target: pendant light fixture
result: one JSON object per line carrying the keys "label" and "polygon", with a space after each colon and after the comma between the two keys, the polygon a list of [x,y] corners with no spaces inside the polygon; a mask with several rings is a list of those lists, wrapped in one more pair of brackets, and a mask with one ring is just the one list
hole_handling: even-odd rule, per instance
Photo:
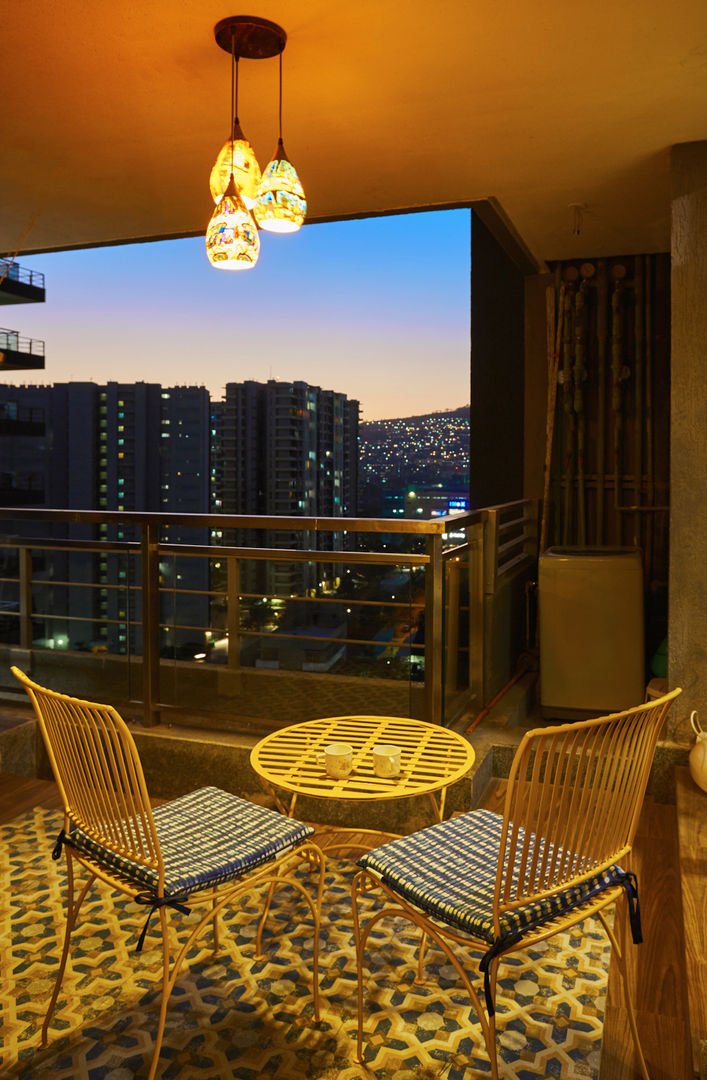
{"label": "pendant light fixture", "polygon": [[[249,209],[253,208],[261,176],[261,172],[252,146],[242,133],[238,113],[239,66],[240,55],[237,51],[236,26],[232,24],[225,29],[231,33],[227,38],[231,55],[231,134],[219,153],[210,176],[210,187],[212,196],[217,203],[228,187],[231,173],[233,173],[239,191],[244,202]],[[219,42],[218,25],[215,32]]]}
{"label": "pendant light fixture", "polygon": [[[282,55],[287,39],[284,29],[268,20],[247,16],[233,16],[220,21],[214,29],[217,44],[231,55],[231,119],[230,136],[222,148],[211,171],[210,186],[216,205],[206,233],[207,256],[212,265],[226,269],[245,269],[256,265],[260,248],[257,225],[272,232],[292,232],[300,228],[306,213],[306,200],[297,173],[285,154],[282,139]],[[240,58],[263,59],[279,55],[279,130],[278,147],[262,178],[252,146],[244,136],[238,117],[238,79]]]}
{"label": "pendant light fixture", "polygon": [[282,136],[282,52],[279,56],[279,131],[277,149],[263,175],[258,189],[254,212],[257,223],[261,229],[278,233],[296,232],[304,222],[307,206],[303,188],[295,169],[285,153]]}
{"label": "pendant light fixture", "polygon": [[[252,192],[251,177],[254,165],[259,178],[260,171],[249,143],[243,139],[238,120],[238,59],[235,27],[230,27],[231,77],[231,137],[224,146],[211,173],[210,186],[216,205],[206,232],[206,251],[210,263],[217,268],[233,270],[249,269],[255,265],[259,257],[260,245],[256,224],[235,179],[236,171]],[[225,184],[220,186],[223,175],[228,175]]]}

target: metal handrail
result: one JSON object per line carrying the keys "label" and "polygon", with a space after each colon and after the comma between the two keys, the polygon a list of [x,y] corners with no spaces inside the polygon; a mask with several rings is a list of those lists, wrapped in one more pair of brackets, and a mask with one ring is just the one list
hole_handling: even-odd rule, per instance
{"label": "metal handrail", "polygon": [[45,343],[43,340],[35,339],[19,335],[19,332],[5,328],[0,328],[0,349],[10,351],[29,354],[39,356],[44,356],[45,352]]}
{"label": "metal handrail", "polygon": [[[514,574],[521,563],[527,564],[534,543],[533,528],[536,518],[531,501],[521,500],[500,506],[423,521],[361,518],[314,518],[240,515],[32,509],[0,507],[1,520],[111,526],[136,529],[140,540],[77,540],[2,535],[0,523],[0,550],[10,547],[18,552],[19,578],[0,577],[0,581],[16,581],[19,591],[18,611],[3,612],[20,620],[20,647],[32,648],[32,617],[55,620],[63,617],[32,611],[32,586],[72,587],[74,583],[33,576],[31,553],[46,550],[132,556],[140,561],[139,583],[75,582],[81,588],[124,590],[127,596],[139,594],[143,611],[136,619],[127,608],[122,618],[108,618],[106,612],[93,619],[71,614],[72,621],[142,627],[142,698],[146,723],[156,723],[162,708],[160,693],[160,629],[207,629],[176,621],[164,622],[160,617],[160,596],[177,598],[182,592],[225,598],[226,634],[234,647],[228,658],[229,667],[239,669],[239,638],[264,636],[264,632],[239,626],[240,600],[277,598],[278,594],[245,593],[240,590],[240,562],[247,560],[407,567],[425,570],[424,622],[425,627],[424,653],[425,665],[424,692],[426,717],[433,722],[442,721],[445,686],[443,680],[445,635],[457,651],[469,653],[469,687],[483,696],[483,659],[459,641],[453,626],[462,618],[475,628],[483,635],[483,603],[501,576]],[[305,535],[302,548],[257,547],[223,544],[187,544],[168,538],[174,528],[217,529],[223,534],[240,531],[352,534],[356,535],[418,537],[425,543],[425,552],[322,550],[308,546]],[[188,556],[224,561],[229,576],[224,589],[190,590],[160,584],[159,560]],[[323,604],[363,604],[392,610],[400,607],[400,600],[316,596],[295,598],[299,601],[315,600]],[[445,550],[442,543],[446,533],[464,531],[467,540]],[[357,636],[330,638],[340,644],[374,644]],[[459,600],[460,573],[468,577],[468,601]],[[322,640],[314,635],[288,635],[284,630],[279,639]],[[446,687],[451,686],[448,663]],[[512,528],[517,534],[506,538]]]}
{"label": "metal handrail", "polygon": [[25,268],[15,262],[14,258],[8,257],[2,257],[0,260],[0,285],[5,278],[40,288],[45,288],[45,276],[43,272],[38,271]]}

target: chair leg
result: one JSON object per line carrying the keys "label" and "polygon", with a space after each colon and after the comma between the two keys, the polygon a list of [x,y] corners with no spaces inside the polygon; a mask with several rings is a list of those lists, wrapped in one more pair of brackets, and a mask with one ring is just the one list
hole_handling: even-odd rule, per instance
{"label": "chair leg", "polygon": [[215,959],[219,951],[220,947],[219,919],[216,898],[212,899],[213,916],[212,918],[213,950],[212,954]]}
{"label": "chair leg", "polygon": [[90,875],[80,892],[78,898],[74,904],[74,883],[73,858],[69,849],[64,847],[67,863],[67,888],[66,919],[63,944],[59,967],[55,980],[52,994],[41,1030],[40,1047],[45,1049],[48,1044],[48,1029],[56,1004],[65,972],[70,943],[70,937],[83,901],[90,887],[95,879],[95,875]]}
{"label": "chair leg", "polygon": [[[160,907],[159,912],[162,940],[162,988],[159,1020],[154,1042],[153,1056],[147,1080],[154,1080],[164,1034],[168,1002],[176,974],[177,963],[174,970],[170,974],[169,927],[169,923],[165,907]],[[217,913],[214,913],[214,921]]]}
{"label": "chair leg", "polygon": [[270,883],[264,904],[262,914],[259,920],[255,943],[255,958],[261,961],[264,957],[262,949],[262,936],[266,920],[271,906],[272,900],[277,884],[277,878]]}
{"label": "chair leg", "polygon": [[[458,957],[447,942],[437,933],[432,925],[406,907],[385,908],[374,913],[362,928],[358,906],[359,900],[374,884],[364,869],[354,876],[352,884],[352,909],[357,971],[357,1059],[365,1065],[363,1054],[363,955],[370,932],[379,921],[392,915],[404,916],[420,929],[424,940],[431,937],[443,952],[460,977],[478,1017],[490,1061],[492,1080],[498,1080],[498,1063],[497,1058],[495,1017],[486,1015],[479,995],[462,966]],[[495,1000],[497,959],[490,970],[492,1000]]]}
{"label": "chair leg", "polygon": [[418,962],[417,973],[413,981],[415,985],[424,985],[425,981],[424,970],[424,961],[427,943],[427,934],[422,930],[418,952]]}
{"label": "chair leg", "polygon": [[[610,940],[612,951],[612,962],[616,962],[620,977],[629,1024],[634,1044],[638,1066],[643,1080],[651,1080],[641,1046],[632,998],[629,986],[624,953],[612,928],[607,921],[603,912],[599,910],[598,915]],[[616,904],[616,915],[619,916],[620,903]]]}
{"label": "chair leg", "polygon": [[[494,1014],[487,1017],[487,1025],[481,1024],[491,1065],[491,1072],[492,1080],[498,1080],[498,1058],[496,1032],[495,1009],[498,965],[501,959],[497,958],[491,962],[489,972],[491,999],[494,1005]],[[482,1008],[480,1004],[476,1008]]]}

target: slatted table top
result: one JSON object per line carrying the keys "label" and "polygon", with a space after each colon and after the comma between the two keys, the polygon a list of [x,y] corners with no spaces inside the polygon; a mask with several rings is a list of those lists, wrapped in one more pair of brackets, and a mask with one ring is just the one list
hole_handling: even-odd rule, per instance
{"label": "slatted table top", "polygon": [[[446,787],[466,774],[474,763],[474,749],[463,736],[438,726],[407,718],[380,716],[352,715],[318,719],[283,728],[265,737],[252,750],[250,759],[253,769],[266,782],[297,794],[352,800],[382,800],[430,793]],[[326,773],[323,756],[325,746],[333,742],[348,742],[353,748],[353,770],[346,778],[336,780]],[[381,778],[374,774],[372,748],[380,744],[393,744],[401,747],[401,774],[394,778]]]}

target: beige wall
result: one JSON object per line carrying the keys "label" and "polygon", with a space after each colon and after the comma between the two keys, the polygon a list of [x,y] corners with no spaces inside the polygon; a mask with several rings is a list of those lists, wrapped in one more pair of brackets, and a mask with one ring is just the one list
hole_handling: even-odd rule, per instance
{"label": "beige wall", "polygon": [[669,731],[674,737],[690,739],[689,714],[692,709],[698,709],[702,725],[707,727],[707,142],[676,145],[671,151],[672,197],[671,257],[671,487],[668,656],[670,686],[683,686],[684,693],[678,700],[669,720]]}

